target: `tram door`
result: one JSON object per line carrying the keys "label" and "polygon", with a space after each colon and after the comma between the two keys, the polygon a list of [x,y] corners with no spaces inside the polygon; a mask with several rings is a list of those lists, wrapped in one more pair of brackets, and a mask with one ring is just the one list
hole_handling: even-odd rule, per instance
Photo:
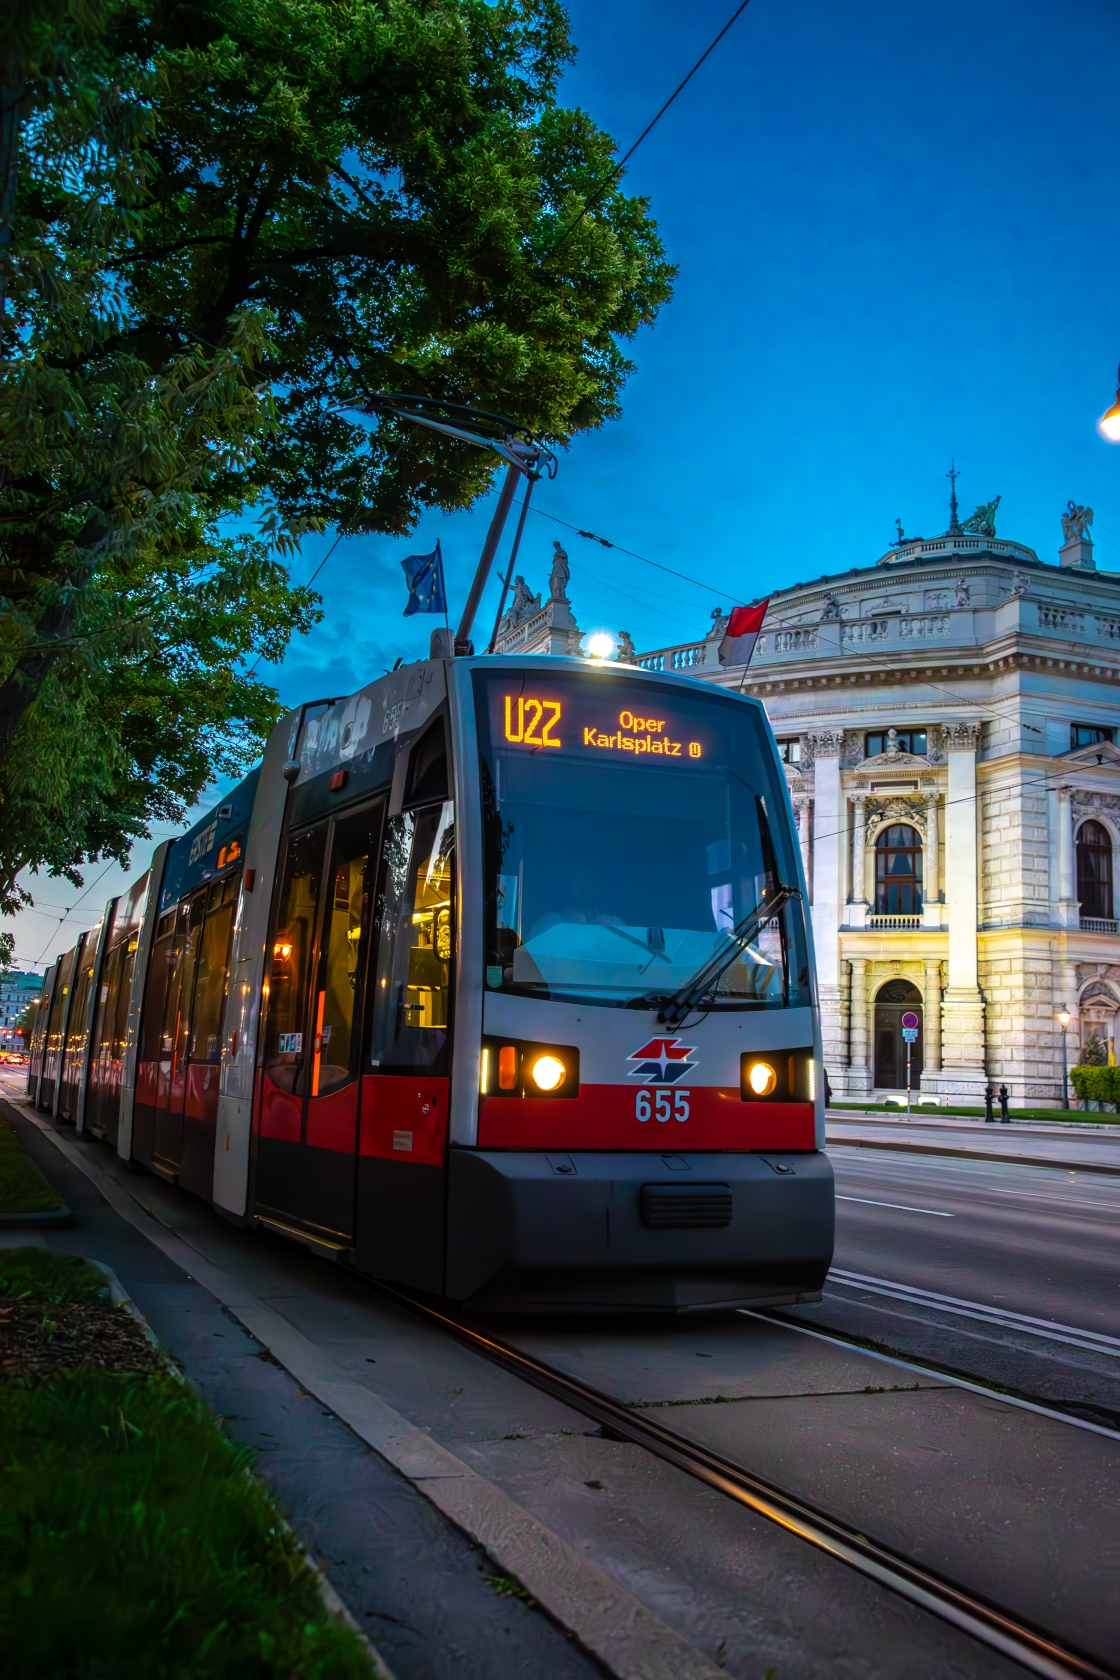
{"label": "tram door", "polygon": [[255,1194],[258,1213],[304,1227],[346,1247],[353,1240],[363,1007],[373,895],[385,805],[383,798],[342,817],[323,822],[289,837],[278,895],[262,1067]]}
{"label": "tram door", "polygon": [[165,1177],[177,1177],[182,1159],[190,1025],[190,1008],[206,901],[206,889],[181,902],[174,914],[174,923],[165,936],[161,931],[171,918],[160,919],[153,957],[153,972],[166,966],[166,980],[158,1047],[151,1165]]}

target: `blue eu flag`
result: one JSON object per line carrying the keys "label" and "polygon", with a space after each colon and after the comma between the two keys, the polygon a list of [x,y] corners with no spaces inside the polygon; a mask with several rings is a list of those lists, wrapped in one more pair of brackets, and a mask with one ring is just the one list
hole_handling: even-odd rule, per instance
{"label": "blue eu flag", "polygon": [[412,556],[404,559],[401,563],[408,584],[409,594],[403,616],[408,616],[418,613],[446,613],[446,601],[440,545],[438,539],[435,549],[431,554]]}

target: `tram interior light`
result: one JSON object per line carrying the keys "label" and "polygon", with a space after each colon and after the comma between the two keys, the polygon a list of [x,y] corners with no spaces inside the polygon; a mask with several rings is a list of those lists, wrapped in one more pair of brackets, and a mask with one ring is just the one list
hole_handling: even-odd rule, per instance
{"label": "tram interior light", "polygon": [[550,1091],[557,1089],[566,1076],[566,1070],[563,1063],[557,1057],[547,1054],[538,1057],[532,1064],[531,1075],[534,1082],[541,1090]]}
{"label": "tram interior light", "polygon": [[751,1064],[748,1071],[748,1083],[752,1092],[757,1096],[761,1097],[770,1095],[775,1089],[777,1082],[777,1073],[772,1065],[764,1061],[758,1061]]}

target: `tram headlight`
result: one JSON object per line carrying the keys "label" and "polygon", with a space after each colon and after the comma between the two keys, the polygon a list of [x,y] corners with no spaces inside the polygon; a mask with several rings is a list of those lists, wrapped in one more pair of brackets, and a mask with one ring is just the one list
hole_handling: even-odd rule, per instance
{"label": "tram headlight", "polygon": [[547,1054],[536,1057],[531,1067],[531,1076],[536,1086],[543,1091],[554,1091],[561,1085],[566,1076],[565,1066],[557,1057]]}
{"label": "tram headlight", "polygon": [[766,1097],[773,1093],[777,1084],[777,1072],[769,1062],[759,1060],[751,1063],[748,1068],[747,1081],[751,1091],[756,1097]]}

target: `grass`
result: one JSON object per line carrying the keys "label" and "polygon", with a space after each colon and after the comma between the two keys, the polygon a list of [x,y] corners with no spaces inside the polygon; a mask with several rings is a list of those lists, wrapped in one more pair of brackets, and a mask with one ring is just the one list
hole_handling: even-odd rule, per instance
{"label": "grass", "polygon": [[[1009,1106],[1009,1117],[1011,1121],[1020,1120],[1054,1121],[1062,1123],[1120,1124],[1120,1114],[1045,1108],[1018,1108]],[[959,1116],[983,1119],[985,1112],[984,1107],[944,1106],[922,1106],[915,1101],[912,1106],[912,1115],[935,1119],[940,1116]],[[857,1113],[905,1113],[905,1107],[889,1104],[831,1102],[828,1106],[830,1110]],[[999,1101],[994,1104],[994,1113],[997,1123],[999,1119]]]}
{"label": "grass", "polygon": [[0,1116],[0,1217],[18,1214],[52,1212],[61,1209],[64,1205],[62,1197],[45,1179],[20,1146],[12,1127]]}
{"label": "grass", "polygon": [[[316,1583],[272,1496],[249,1472],[249,1455],[226,1440],[212,1411],[174,1376],[95,1369],[86,1363],[40,1382],[0,1381],[0,1648],[7,1680],[222,1680],[370,1680],[372,1668],[361,1640],[327,1616]],[[3,1253],[4,1293],[47,1303],[96,1301],[105,1281],[92,1267],[37,1249]]]}

